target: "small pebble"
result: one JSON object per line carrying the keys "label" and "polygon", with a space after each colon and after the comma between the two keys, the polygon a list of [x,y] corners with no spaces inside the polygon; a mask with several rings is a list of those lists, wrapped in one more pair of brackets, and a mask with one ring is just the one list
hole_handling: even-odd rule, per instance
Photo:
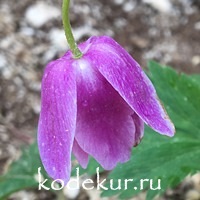
{"label": "small pebble", "polygon": [[133,1],[129,1],[123,4],[123,9],[125,12],[129,12],[133,10],[135,7],[135,3]]}
{"label": "small pebble", "polygon": [[70,199],[77,199],[75,198],[79,195],[80,191],[80,185],[76,185],[79,183],[77,183],[77,179],[72,177],[68,183],[70,185],[67,187],[68,186],[64,187],[63,192],[66,197]]}
{"label": "small pebble", "polygon": [[6,68],[7,62],[7,61],[5,57],[6,56],[0,55],[0,70],[4,68],[5,66]]}
{"label": "small pebble", "polygon": [[200,193],[198,191],[194,190],[191,190],[186,193],[186,198],[184,199],[189,200],[199,200],[200,198]]}
{"label": "small pebble", "polygon": [[55,29],[55,28],[51,30],[49,34],[49,37],[52,44],[54,48],[58,49],[59,50],[66,50],[67,46],[68,48],[67,43],[67,41],[65,35],[64,30],[60,29]]}
{"label": "small pebble", "polygon": [[200,64],[200,56],[196,55],[192,57],[192,64],[196,66]]}
{"label": "small pebble", "polygon": [[36,28],[38,28],[42,26],[50,20],[58,17],[62,14],[61,13],[59,9],[55,7],[48,5],[48,4],[41,1],[31,6],[26,10],[25,17],[28,23],[35,27]]}
{"label": "small pebble", "polygon": [[143,0],[143,2],[150,5],[157,10],[164,13],[170,13],[172,9],[172,6],[169,0],[160,0],[162,1],[154,0]]}
{"label": "small pebble", "polygon": [[200,20],[198,23],[197,21],[194,25],[195,30],[200,30]]}

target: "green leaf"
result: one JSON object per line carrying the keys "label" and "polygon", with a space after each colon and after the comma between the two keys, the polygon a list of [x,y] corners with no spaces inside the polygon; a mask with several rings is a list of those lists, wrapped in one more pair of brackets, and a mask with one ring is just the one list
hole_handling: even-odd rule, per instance
{"label": "green leaf", "polygon": [[[41,167],[41,174],[44,178],[49,180],[45,182],[45,186],[50,188],[51,190],[51,185],[50,185],[52,181],[48,176],[46,173],[40,160],[37,143],[36,142],[30,146],[29,147],[24,149],[21,156],[16,162],[12,163],[8,170],[6,174],[2,176],[0,176],[0,199],[3,199],[7,197],[11,194],[17,191],[27,189],[33,188],[34,189],[38,188],[39,183],[38,182],[37,177],[38,179],[38,168]],[[79,165],[75,165],[72,171],[72,175],[76,176],[76,168],[79,167],[79,174],[81,175],[87,172],[90,176],[91,175],[96,173],[96,168],[98,167],[101,169],[98,171],[102,172],[104,170],[100,166],[95,160],[91,158],[87,169],[82,169]]]}
{"label": "green leaf", "polygon": [[[177,73],[176,71],[169,67],[162,66],[155,62],[151,62],[148,64],[149,68],[149,75],[156,88],[158,95],[175,125],[176,129],[176,135],[172,138],[167,138],[156,133],[148,127],[145,128],[145,135],[140,145],[133,149],[131,158],[129,162],[117,166],[109,175],[109,180],[114,179],[114,185],[117,185],[117,180],[132,179],[134,180],[127,190],[124,189],[125,184],[122,180],[121,190],[114,191],[110,189],[106,191],[103,191],[102,196],[106,196],[119,195],[119,199],[127,199],[141,192],[140,188],[141,186],[140,179],[152,179],[155,186],[158,185],[158,179],[161,179],[161,190],[151,190],[149,183],[144,184],[147,191],[147,200],[152,200],[157,195],[161,194],[166,191],[167,188],[172,188],[178,185],[188,174],[192,174],[200,170],[200,118],[199,120],[200,112],[200,75],[192,76]],[[106,186],[110,186],[109,181]],[[133,189],[137,186],[137,190]]]}
{"label": "green leaf", "polygon": [[[151,144],[148,144],[146,140],[145,142],[133,150],[132,156],[129,162],[120,165],[113,170],[109,176],[109,179],[115,180],[114,185],[117,185],[117,180],[132,179],[134,180],[134,184],[126,190],[114,191],[111,190],[103,192],[103,196],[110,196],[115,194],[120,193],[119,197],[125,199],[130,197],[142,191],[138,190],[133,190],[134,186],[140,187],[140,179],[153,179],[155,185],[160,177],[162,186],[161,190],[155,191],[148,190],[150,193],[154,193],[156,195],[165,191],[169,187],[173,187],[177,185],[180,181],[190,173],[190,174],[194,173],[199,170],[200,156],[200,141],[194,140],[194,139],[189,141],[184,138],[175,137],[171,141],[167,139],[162,139],[167,141],[153,144],[155,143],[152,142],[158,139],[159,141],[161,136],[156,135],[146,135],[145,138],[151,138]],[[122,183],[122,188],[124,188],[124,183]],[[109,187],[109,184],[105,185]]]}
{"label": "green leaf", "polygon": [[196,74],[189,76],[194,79],[193,80],[197,82],[199,85],[200,81],[200,75]]}
{"label": "green leaf", "polygon": [[195,78],[199,76],[188,76],[182,73],[178,74],[176,71],[169,67],[162,66],[155,62],[152,61],[148,64],[150,72],[149,75],[156,88],[158,95],[163,102],[172,120],[176,126],[176,130],[180,130],[181,132],[185,132],[186,134],[190,134],[190,137],[196,137],[200,138],[199,129],[200,131],[200,122],[199,118],[200,108],[200,82]]}
{"label": "green leaf", "polygon": [[17,191],[24,189],[33,188],[37,188],[38,186],[38,182],[36,179],[36,177],[38,173],[38,168],[41,167],[41,174],[43,174],[43,176],[47,177],[46,173],[45,173],[39,158],[38,148],[36,142],[29,147],[29,148],[24,150],[20,159],[15,162],[10,166],[8,171],[5,175],[1,176],[0,177],[0,199],[2,199]]}

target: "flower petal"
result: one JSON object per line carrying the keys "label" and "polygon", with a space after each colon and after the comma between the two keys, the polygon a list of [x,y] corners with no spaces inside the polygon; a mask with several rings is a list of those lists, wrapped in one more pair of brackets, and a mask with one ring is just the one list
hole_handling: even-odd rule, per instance
{"label": "flower petal", "polygon": [[89,157],[87,153],[84,151],[83,150],[79,145],[76,140],[75,138],[74,142],[72,152],[73,150],[73,153],[81,166],[82,166],[82,168],[86,169],[89,161]]}
{"label": "flower petal", "polygon": [[43,78],[42,85],[41,110],[39,122],[38,133],[38,142],[41,159],[45,169],[50,176],[54,179],[62,179],[65,183],[69,180],[71,168],[71,151],[75,133],[76,115],[77,111],[76,100],[76,85],[75,76],[69,60],[59,59],[47,65]]}
{"label": "flower petal", "polygon": [[107,81],[86,59],[83,58],[76,61],[74,67],[76,68],[77,76],[77,104],[78,104],[76,133],[75,137],[81,148],[90,155],[92,155],[105,169],[109,170],[115,167],[118,162],[126,162],[130,157],[132,147],[135,143],[135,127],[134,122],[131,116],[133,113],[132,109],[128,105]]}
{"label": "flower petal", "polygon": [[154,86],[135,60],[118,44],[111,38],[105,36],[100,37],[94,37],[90,39],[90,47],[85,56],[87,58],[92,58],[91,61],[98,70],[119,93],[123,98],[130,106],[139,116],[146,123],[156,131],[164,135],[173,136],[175,131],[174,127],[167,114],[158,99]]}
{"label": "flower petal", "polygon": [[136,146],[141,142],[142,138],[144,135],[144,123],[142,119],[135,113],[133,113],[132,116],[135,126],[135,140],[134,138],[135,143],[134,146]]}

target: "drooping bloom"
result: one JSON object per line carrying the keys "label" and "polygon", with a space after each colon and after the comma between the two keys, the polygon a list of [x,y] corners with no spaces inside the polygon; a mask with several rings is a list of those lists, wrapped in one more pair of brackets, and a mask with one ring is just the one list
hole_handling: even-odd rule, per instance
{"label": "drooping bloom", "polygon": [[73,153],[82,167],[86,168],[88,163],[88,157],[92,156],[101,164],[104,169],[109,170],[113,169],[118,163],[123,163],[129,160],[132,147],[138,144],[143,136],[144,128],[144,122],[158,133],[169,136],[173,136],[175,131],[173,125],[160,103],[153,85],[135,60],[117,43],[112,38],[105,36],[93,37],[78,46],[83,53],[83,57],[75,60],[70,50],[63,57],[48,64],[45,70],[42,82],[41,110],[39,122],[38,135],[38,142],[40,154],[43,164],[48,174],[54,179],[63,179],[65,183],[69,180],[71,168],[71,153]]}

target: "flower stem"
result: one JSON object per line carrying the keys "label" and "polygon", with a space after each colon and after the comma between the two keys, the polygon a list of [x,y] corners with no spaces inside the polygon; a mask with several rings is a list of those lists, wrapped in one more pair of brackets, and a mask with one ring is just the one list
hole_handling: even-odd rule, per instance
{"label": "flower stem", "polygon": [[83,54],[82,53],[79,49],[75,41],[74,37],[72,33],[69,17],[69,12],[70,0],[63,0],[62,9],[62,17],[63,25],[65,33],[65,34],[69,47],[71,50],[73,54],[74,58],[78,59],[78,58],[82,57]]}

